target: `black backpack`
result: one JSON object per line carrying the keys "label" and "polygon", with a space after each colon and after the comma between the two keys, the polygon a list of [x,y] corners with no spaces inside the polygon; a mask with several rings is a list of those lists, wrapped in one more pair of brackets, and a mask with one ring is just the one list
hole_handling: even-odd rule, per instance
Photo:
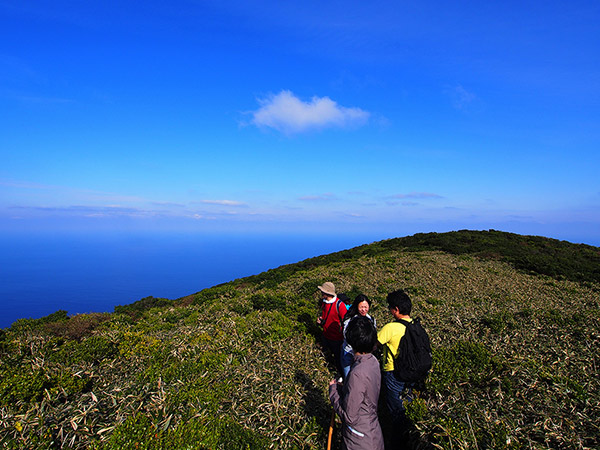
{"label": "black backpack", "polygon": [[400,341],[397,356],[394,360],[394,374],[398,380],[409,382],[420,382],[424,380],[432,366],[432,356],[429,336],[425,330],[421,325],[419,319],[415,319],[411,322],[400,319],[397,321],[401,323],[406,327],[405,333]]}

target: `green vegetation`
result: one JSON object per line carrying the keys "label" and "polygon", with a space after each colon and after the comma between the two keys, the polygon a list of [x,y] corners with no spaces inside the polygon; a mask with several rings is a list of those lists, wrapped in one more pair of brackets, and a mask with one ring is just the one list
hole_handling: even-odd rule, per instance
{"label": "green vegetation", "polygon": [[119,305],[114,308],[114,312],[117,314],[127,314],[135,318],[139,318],[143,312],[155,307],[160,307],[169,306],[173,304],[172,300],[161,298],[157,298],[149,296],[128,305]]}
{"label": "green vegetation", "polygon": [[[391,251],[408,251],[417,252],[435,250],[463,256],[462,260],[468,260],[467,256],[471,255],[480,259],[505,261],[520,270],[567,280],[579,281],[600,282],[600,248],[582,244],[574,244],[564,241],[535,236],[526,236],[493,230],[485,231],[476,231],[462,230],[448,233],[421,233],[406,237],[387,240],[305,260],[299,263],[281,267],[249,278],[250,280],[262,282],[274,287],[291,273],[299,269],[307,269],[357,259],[364,256],[384,256]],[[458,264],[461,270],[468,270],[468,266]]]}
{"label": "green vegetation", "polygon": [[434,249],[458,255],[473,255],[483,259],[497,259],[508,262],[518,269],[548,276],[577,281],[589,281],[600,282],[600,249],[582,244],[578,245],[563,241],[534,236],[525,236],[492,230],[486,232],[462,230],[457,232],[441,233],[417,234],[413,236],[388,241],[382,244],[389,248],[395,248],[402,247],[417,250]]}
{"label": "green vegetation", "polygon": [[[381,326],[391,320],[384,305],[386,292],[402,287],[412,296],[415,316],[420,316],[432,339],[434,365],[426,387],[408,407],[408,416],[414,421],[413,448],[470,449],[509,449],[600,448],[600,381],[597,351],[600,346],[599,248],[494,231],[482,232],[462,231],[442,234],[424,234],[379,242],[285,266],[198,292],[175,301],[149,297],[129,305],[116,307],[114,314],[86,314],[70,317],[62,310],[43,318],[19,320],[0,333],[0,447],[4,449],[264,449],[324,449],[331,410],[325,393],[331,374],[318,345],[316,286],[329,279],[352,297],[362,291],[374,301],[372,312]],[[389,423],[382,410],[384,433]]]}

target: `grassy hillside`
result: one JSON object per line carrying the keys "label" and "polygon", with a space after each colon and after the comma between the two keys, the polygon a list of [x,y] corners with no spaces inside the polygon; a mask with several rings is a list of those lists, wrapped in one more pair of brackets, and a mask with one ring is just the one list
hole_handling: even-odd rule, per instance
{"label": "grassy hillside", "polygon": [[330,413],[325,388],[331,375],[318,345],[316,286],[329,279],[351,296],[361,291],[375,301],[373,311],[380,326],[390,321],[384,300],[387,292],[402,287],[412,296],[415,316],[421,317],[433,340],[434,364],[427,388],[409,409],[417,430],[414,442],[415,448],[478,449],[558,448],[571,449],[600,448],[600,378],[598,352],[600,345],[600,248],[507,233],[462,231],[442,234],[424,234],[384,241],[311,259],[208,289],[175,301],[150,297],[116,309],[113,314],[90,314],[71,317],[60,311],[42,319],[17,321],[8,329],[0,330],[0,448],[139,449],[205,449],[324,448]]}

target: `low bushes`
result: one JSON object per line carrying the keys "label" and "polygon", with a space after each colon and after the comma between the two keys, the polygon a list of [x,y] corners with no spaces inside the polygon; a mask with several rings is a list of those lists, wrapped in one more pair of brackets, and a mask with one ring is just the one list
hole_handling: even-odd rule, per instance
{"label": "low bushes", "polygon": [[45,397],[51,398],[60,393],[62,398],[65,401],[71,398],[75,395],[87,392],[91,389],[92,384],[91,380],[84,376],[73,373],[68,370],[58,373],[40,368],[36,368],[29,371],[24,371],[21,369],[3,370],[1,374],[0,389],[0,404],[7,405],[17,402],[29,403],[42,401]]}
{"label": "low bushes", "polygon": [[460,384],[468,383],[471,388],[476,388],[486,384],[492,379],[501,375],[507,369],[498,356],[493,356],[489,350],[481,343],[460,341],[449,347],[433,347],[433,366],[428,385],[432,391],[442,393],[446,392],[453,386]]}
{"label": "low bushes", "polygon": [[98,444],[91,448],[98,450],[154,450],[175,449],[198,450],[234,449],[263,450],[268,447],[268,440],[258,432],[247,429],[241,426],[232,418],[213,420],[202,417],[198,417],[168,429],[163,429],[155,424],[146,416],[138,413],[130,417],[123,423],[116,427],[109,440],[102,445]]}

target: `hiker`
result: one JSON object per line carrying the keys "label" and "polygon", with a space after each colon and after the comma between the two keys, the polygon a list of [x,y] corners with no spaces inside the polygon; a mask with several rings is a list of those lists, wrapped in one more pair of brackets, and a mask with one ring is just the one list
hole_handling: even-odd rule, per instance
{"label": "hiker", "polygon": [[348,326],[352,319],[358,317],[366,317],[371,320],[376,330],[376,320],[368,314],[371,305],[371,301],[365,294],[359,294],[355,299],[344,318],[343,325],[343,334],[344,338],[341,355],[341,365],[343,378],[346,379],[350,370],[353,360],[354,353],[351,346],[347,341],[346,335]]}
{"label": "hiker", "polygon": [[365,316],[356,316],[349,324],[346,333],[347,340],[354,351],[354,361],[343,385],[334,379],[329,382],[329,397],[334,410],[340,417],[343,425],[342,432],[343,445],[341,449],[352,450],[384,450],[383,436],[377,414],[378,402],[381,383],[381,375],[378,359],[372,354],[377,342],[377,334],[372,321]]}
{"label": "hiker", "polygon": [[340,359],[343,337],[341,325],[344,317],[347,311],[345,304],[337,298],[333,282],[326,282],[321,286],[317,286],[322,296],[321,303],[321,315],[317,320],[317,324],[323,328],[323,345],[332,352],[336,369],[340,375],[342,372]]}
{"label": "hiker", "polygon": [[411,301],[408,295],[401,289],[388,294],[387,301],[390,313],[396,320],[387,324],[381,328],[377,335],[377,340],[383,347],[383,358],[382,377],[384,386],[386,403],[393,422],[397,427],[405,422],[405,409],[403,401],[410,402],[412,399],[412,391],[413,383],[397,379],[394,373],[394,360],[398,353],[398,347],[402,338],[407,328],[397,320],[403,319],[408,322],[412,322],[410,315],[412,307]]}

